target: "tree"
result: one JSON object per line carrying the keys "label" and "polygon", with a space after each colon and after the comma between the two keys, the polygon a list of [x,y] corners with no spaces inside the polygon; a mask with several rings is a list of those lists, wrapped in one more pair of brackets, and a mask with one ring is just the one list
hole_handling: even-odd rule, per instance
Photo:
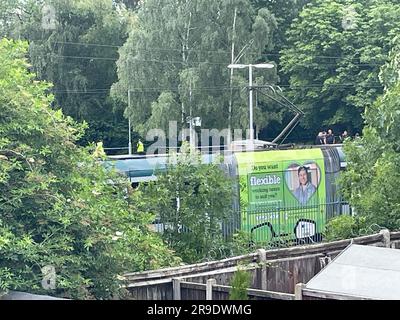
{"label": "tree", "polygon": [[345,151],[349,165],[342,179],[342,183],[345,196],[356,210],[358,214],[366,217],[367,225],[373,224],[395,230],[400,228],[400,220],[399,201],[400,197],[398,182],[400,177],[398,169],[400,162],[400,129],[399,125],[400,109],[399,99],[400,95],[400,81],[398,71],[400,56],[400,43],[397,37],[392,43],[394,48],[390,55],[390,60],[381,71],[380,78],[385,88],[384,94],[371,106],[364,111],[365,127],[363,131],[363,137],[347,144]]}
{"label": "tree", "polygon": [[395,1],[377,1],[373,0],[353,1],[338,0],[328,1],[317,0],[307,5],[300,14],[299,18],[295,19],[291,28],[288,32],[288,48],[282,51],[281,63],[284,71],[290,78],[290,84],[294,100],[307,113],[302,126],[308,129],[324,126],[337,126],[339,130],[346,129],[356,132],[362,128],[363,123],[361,115],[365,108],[370,107],[383,90],[378,77],[380,68],[386,61],[391,47],[390,43],[394,35],[398,34],[400,30],[400,5]]}
{"label": "tree", "polygon": [[118,276],[127,271],[138,271],[177,263],[172,253],[157,236],[148,230],[147,225],[154,219],[150,215],[139,214],[136,208],[138,200],[126,193],[129,187],[124,178],[107,170],[85,149],[77,146],[76,142],[83,133],[85,128],[57,110],[50,109],[55,97],[49,94],[50,84],[34,80],[36,76],[26,70],[29,66],[25,58],[28,47],[26,43],[2,40],[0,44],[0,135],[0,290],[11,289],[36,293],[50,293],[41,287],[42,269],[48,266],[54,267],[56,274],[56,287],[50,294],[66,297],[79,298],[108,298],[119,293],[120,283]]}
{"label": "tree", "polygon": [[[248,84],[246,72],[236,71],[232,82],[234,98],[231,97],[231,86],[228,65],[232,60],[232,46],[235,58],[247,44],[241,62],[254,63],[258,61],[263,50],[272,46],[272,37],[277,25],[273,16],[266,8],[255,11],[248,0],[200,1],[147,0],[139,7],[136,22],[127,41],[121,49],[118,63],[118,82],[113,85],[113,95],[127,104],[127,91],[131,92],[131,108],[126,110],[126,115],[131,117],[136,129],[142,133],[154,128],[167,129],[166,124],[170,121],[178,121],[180,128],[186,127],[186,116],[201,116],[205,125],[209,128],[248,128],[247,91],[239,91]],[[264,127],[268,121],[266,113],[260,105],[256,111],[263,116],[256,117],[257,127]],[[276,74],[264,71],[265,77],[258,77],[258,84],[267,80],[276,81]],[[235,101],[232,106],[228,101]]]}
{"label": "tree", "polygon": [[[276,52],[280,51],[282,49],[287,46],[287,40],[286,33],[289,29],[294,19],[298,17],[303,8],[306,4],[311,2],[313,0],[252,0],[252,2],[257,9],[268,8],[274,15],[276,19],[278,27],[274,35],[274,48]],[[278,57],[274,56],[275,60]]]}
{"label": "tree", "polygon": [[232,182],[217,164],[202,164],[200,156],[193,151],[184,148],[183,153],[172,159],[166,172],[161,173],[156,181],[144,187],[140,195],[143,199],[144,206],[141,211],[154,213],[164,225],[163,238],[184,262],[192,263],[210,259],[217,259],[223,257],[228,246],[224,241],[221,226],[221,222],[232,216]]}
{"label": "tree", "polygon": [[109,90],[112,84],[117,80],[115,62],[118,57],[118,49],[125,41],[127,37],[127,30],[131,16],[129,12],[112,0],[95,0],[73,1],[61,0],[43,1],[30,0],[16,2],[3,21],[7,22],[3,35],[16,39],[25,39],[30,43],[29,52],[29,58],[33,70],[40,80],[51,81],[54,85],[53,92],[55,96],[54,108],[62,108],[64,114],[71,116],[77,121],[81,122],[86,121],[90,127],[80,141],[83,146],[91,142],[103,141],[106,147],[119,147],[127,145],[128,127],[123,117],[123,105],[116,104],[109,96]]}

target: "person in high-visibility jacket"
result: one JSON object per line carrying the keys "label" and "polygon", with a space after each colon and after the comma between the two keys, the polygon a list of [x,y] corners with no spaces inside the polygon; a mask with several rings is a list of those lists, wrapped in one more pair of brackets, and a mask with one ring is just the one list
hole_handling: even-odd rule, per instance
{"label": "person in high-visibility jacket", "polygon": [[139,154],[143,154],[144,152],[144,146],[141,140],[139,139],[138,143],[137,144],[137,153]]}
{"label": "person in high-visibility jacket", "polygon": [[101,141],[97,143],[93,155],[96,158],[102,158],[106,157],[106,154],[103,147],[103,141],[102,143]]}

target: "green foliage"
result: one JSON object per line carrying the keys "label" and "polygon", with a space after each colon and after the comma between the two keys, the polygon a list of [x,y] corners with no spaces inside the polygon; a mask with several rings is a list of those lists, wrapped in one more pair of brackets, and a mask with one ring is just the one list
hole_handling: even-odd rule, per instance
{"label": "green foliage", "polygon": [[328,241],[332,241],[352,238],[367,234],[366,233],[366,218],[362,216],[356,216],[343,215],[336,217],[329,221],[326,226],[326,232],[325,239]]}
{"label": "green foliage", "polygon": [[294,19],[298,17],[299,14],[303,8],[306,4],[311,2],[313,0],[252,0],[252,2],[257,9],[264,8],[268,8],[274,15],[276,19],[278,27],[274,35],[274,41],[275,50],[279,51],[284,48],[287,44],[287,40],[286,33],[289,29]]}
{"label": "green foliage", "polygon": [[[246,71],[235,70],[232,84],[234,88],[232,96],[230,88],[230,71],[227,67],[231,60],[231,48],[234,43],[234,57],[247,45],[242,58],[237,63],[253,63],[260,59],[263,49],[272,49],[272,37],[277,27],[274,16],[265,8],[255,11],[249,0],[225,0],[221,1],[207,0],[182,1],[166,0],[147,0],[142,3],[137,12],[137,20],[133,25],[128,39],[120,51],[120,58],[117,63],[118,69],[118,81],[112,88],[113,95],[122,101],[127,102],[126,91],[132,90],[131,109],[125,112],[130,115],[135,126],[142,133],[154,128],[168,130],[168,121],[178,121],[178,128],[187,127],[184,120],[187,115],[201,116],[207,128],[244,128],[248,128],[248,93],[241,89],[248,84]],[[258,106],[255,110],[257,127],[263,127],[272,119],[279,120],[281,116],[279,111],[275,110],[260,97]],[[275,72],[263,71],[255,74],[258,84],[277,82]],[[230,100],[233,104],[230,111]]]}
{"label": "green foliage", "polygon": [[237,270],[234,274],[231,284],[232,288],[229,295],[229,300],[248,300],[247,289],[248,288],[250,287],[251,275],[250,273],[239,266]]}
{"label": "green foliage", "polygon": [[400,192],[398,187],[400,158],[399,154],[400,148],[400,106],[399,102],[400,92],[400,81],[397,68],[400,54],[399,39],[393,41],[394,47],[391,54],[389,63],[383,68],[380,76],[386,89],[385,93],[370,107],[366,109],[364,117],[366,126],[363,132],[363,137],[347,144],[345,150],[349,165],[343,177],[342,182],[345,196],[359,213],[366,217],[368,223],[395,230],[400,228]]}
{"label": "green foliage", "polygon": [[290,84],[293,90],[292,97],[305,112],[306,116],[303,123],[306,128],[317,128],[321,126],[331,126],[336,125],[342,129],[346,128],[356,132],[362,128],[363,122],[361,115],[365,108],[370,107],[382,92],[382,87],[379,82],[379,70],[386,62],[391,47],[390,43],[394,36],[400,32],[400,4],[396,1],[386,1],[368,0],[356,1],[334,0],[330,1],[316,0],[307,5],[300,14],[299,18],[295,19],[291,28],[287,33],[288,39],[287,49],[282,51],[281,63],[286,74],[290,76]]}
{"label": "green foliage", "polygon": [[230,256],[236,256],[243,255],[255,252],[256,248],[253,242],[252,243],[252,238],[250,233],[242,230],[239,230],[237,233],[233,234],[232,238],[231,240],[227,242],[227,246],[229,246],[230,252],[231,250]]}
{"label": "green foliage", "polygon": [[[153,220],[152,216],[139,214],[136,208],[137,200],[127,194],[129,186],[123,177],[108,171],[92,156],[93,149],[81,149],[75,142],[84,134],[83,126],[50,107],[54,97],[48,94],[50,87],[49,83],[34,81],[34,75],[27,71],[28,65],[25,58],[27,47],[26,43],[1,40],[0,46],[0,161],[0,290],[11,289],[76,298],[109,298],[120,293],[119,275],[127,271],[138,271],[178,263],[172,253],[157,236],[148,230],[147,225]],[[56,271],[56,290],[48,292],[41,287],[42,275],[41,268],[52,265]]]}
{"label": "green foliage", "polygon": [[232,181],[220,168],[218,164],[202,164],[200,157],[196,152],[187,149],[170,161],[167,171],[159,175],[157,181],[143,187],[140,195],[143,199],[142,211],[154,213],[164,224],[165,229],[162,235],[164,240],[168,243],[185,262],[190,263],[223,257],[225,248],[220,222],[231,215],[232,191]]}
{"label": "green foliage", "polygon": [[[129,13],[111,0],[89,0],[77,1],[55,0],[30,0],[28,1],[17,1],[8,11],[8,15],[0,23],[6,22],[2,34],[15,39],[23,39],[29,41],[29,60],[35,73],[39,79],[52,82],[55,86],[51,89],[55,96],[54,108],[62,108],[64,114],[71,116],[76,121],[88,123],[91,129],[86,131],[79,142],[82,145],[103,140],[106,147],[115,147],[128,146],[127,138],[128,134],[127,123],[123,116],[123,105],[116,104],[109,96],[109,90],[111,86],[117,79],[115,62],[118,57],[118,49],[126,40],[129,21]],[[41,11],[45,4],[54,7],[54,26],[47,28],[43,25],[44,17],[48,14]]]}

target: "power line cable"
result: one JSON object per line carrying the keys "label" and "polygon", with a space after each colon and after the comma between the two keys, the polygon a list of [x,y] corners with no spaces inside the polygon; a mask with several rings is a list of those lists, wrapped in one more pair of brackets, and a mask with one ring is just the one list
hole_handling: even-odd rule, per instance
{"label": "power line cable", "polygon": [[[57,41],[51,41],[51,43],[71,44],[76,45],[88,46],[109,47],[116,48],[120,48],[121,46],[102,44],[87,43],[79,42]],[[355,60],[359,60],[359,58],[353,58],[345,56],[335,56],[315,55],[311,55],[308,53],[300,53],[297,55],[304,55],[308,57],[316,58],[329,59],[339,59],[346,60],[344,59]],[[183,49],[168,48],[154,47],[145,47],[147,48],[142,48],[138,51],[174,51],[181,52]],[[208,52],[224,54],[231,54],[231,50],[214,50],[194,49],[190,49],[186,52]],[[285,55],[278,52],[262,53],[260,54],[265,55],[276,56],[280,56]],[[257,52],[251,51],[247,53],[259,53]]]}
{"label": "power line cable", "polygon": [[85,56],[77,56],[67,55],[69,56],[61,55],[54,55],[53,53],[52,57],[59,58],[63,58],[80,59],[98,60],[108,60],[116,61],[119,59],[117,58],[103,57]]}
{"label": "power line cable", "polygon": [[[74,45],[91,46],[106,47],[117,48],[121,48],[122,46],[111,45],[101,44],[87,43],[79,42],[57,41],[50,41],[50,43],[70,44]],[[171,48],[151,47],[146,47],[139,50],[146,51],[167,51],[176,52],[180,52],[183,50],[180,48]],[[231,50],[214,50],[194,49],[189,49],[184,51],[189,52],[205,52],[223,54],[231,54]],[[247,53],[256,53],[258,52],[251,51]],[[31,41],[34,42],[36,41]]]}
{"label": "power line cable", "polygon": [[50,43],[67,44],[75,45],[90,46],[106,47],[119,48],[122,46],[113,45],[101,44],[88,43],[78,42],[57,41],[50,41]]}
{"label": "power line cable", "polygon": [[[129,91],[134,92],[141,92],[152,91],[156,92],[161,91],[179,91],[183,89],[181,88],[177,88],[155,87],[147,87],[145,88],[130,88]],[[91,94],[108,92],[111,90],[109,89],[91,89],[87,90],[55,90],[51,92],[64,93],[84,93]],[[242,89],[242,87],[217,86],[213,87],[205,87],[193,88],[190,90],[195,91],[221,91],[233,89]]]}
{"label": "power line cable", "polygon": [[[383,88],[383,85],[376,83],[368,85],[364,85],[357,83],[347,84],[314,84],[298,86],[293,86],[289,84],[283,84],[278,86],[291,90],[302,89],[322,88],[333,87],[337,87],[348,88],[355,87],[359,86],[365,88]],[[148,92],[171,91],[179,91],[183,89],[175,87],[173,88],[163,87],[149,87],[141,88],[137,87],[135,88],[130,88],[129,91],[134,92]],[[99,89],[77,90],[57,90],[51,91],[57,93],[78,93],[87,94],[108,93],[111,89],[103,89]],[[232,87],[228,86],[217,86],[213,87],[206,87],[192,88],[192,91],[223,91],[232,89],[237,90],[244,88],[241,86],[236,86]]]}
{"label": "power line cable", "polygon": [[[192,67],[195,66],[195,68],[199,64],[222,65],[227,65],[227,63],[225,62],[198,61],[191,61],[188,63],[183,61],[177,60],[169,60],[147,59],[138,59],[134,58],[132,62],[151,62],[167,64],[181,64],[188,65]],[[59,58],[83,59],[92,60],[103,60],[116,61],[120,58],[103,57],[87,56],[61,55],[54,55],[53,53],[52,57]],[[378,64],[356,63],[352,64],[360,67],[365,66],[381,66],[384,64]],[[331,63],[321,63],[315,62],[315,64],[322,66],[336,66],[339,64]]]}
{"label": "power line cable", "polygon": [[383,88],[383,85],[378,84],[380,83],[375,83],[379,85],[365,85],[355,83],[351,84],[316,84],[297,86],[287,84],[278,86],[292,89],[297,88],[295,89],[308,88],[315,88],[334,87],[344,87],[342,88],[351,87],[356,87],[358,86],[368,88]]}

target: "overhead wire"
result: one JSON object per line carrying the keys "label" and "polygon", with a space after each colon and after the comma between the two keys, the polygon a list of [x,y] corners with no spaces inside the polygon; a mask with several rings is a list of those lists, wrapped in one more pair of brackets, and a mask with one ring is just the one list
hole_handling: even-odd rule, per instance
{"label": "overhead wire", "polygon": [[[307,53],[298,53],[297,52],[298,56],[304,55],[309,57],[325,59],[338,59],[345,60],[343,59],[355,60],[359,60],[359,58],[346,56],[322,55],[311,55]],[[109,47],[116,48],[120,48],[121,46],[103,44],[87,43],[82,42],[62,41],[51,41],[51,43],[56,43],[88,46]],[[180,52],[183,50],[180,48],[172,48],[150,47],[145,47],[147,48],[142,48],[138,51],[175,51]],[[231,54],[231,50],[215,50],[193,49],[189,49],[184,51],[193,52],[209,52],[223,54]],[[281,52],[264,52],[266,53],[261,53],[262,55],[279,56],[285,55]],[[251,53],[257,53],[255,52],[248,52]]]}
{"label": "overhead wire", "polygon": [[[323,88],[334,87],[338,87],[347,88],[351,87],[374,88],[383,88],[383,86],[378,83],[375,85],[364,85],[357,83],[351,84],[320,84],[297,86],[292,86],[286,83],[278,86],[283,87],[289,90],[302,89]],[[141,88],[137,87],[135,88],[130,88],[129,91],[134,92],[140,92],[144,93],[148,92],[171,91],[179,91],[183,89],[175,87],[174,88],[162,87],[149,87]],[[108,93],[111,89],[90,89],[86,90],[57,90],[51,91],[57,93],[78,93],[87,94]],[[228,86],[217,86],[213,87],[204,87],[192,88],[192,91],[223,91],[232,89],[237,90],[242,89],[242,86],[236,86],[232,87]]]}
{"label": "overhead wire", "polygon": [[[219,65],[227,65],[227,62],[198,61],[193,61],[187,62],[179,60],[170,60],[148,59],[140,59],[134,58],[131,62],[140,62],[147,63],[151,62],[165,64],[179,64],[188,65],[192,67],[200,64]],[[116,61],[120,58],[89,56],[85,56],[63,55],[57,55],[53,54],[50,56],[57,58],[83,59],[90,60],[103,60]],[[361,67],[368,67],[381,66],[384,64],[370,63],[372,64],[366,63],[351,63],[354,65]],[[323,63],[315,62],[316,65],[327,66],[336,66],[339,64],[333,63]]]}
{"label": "overhead wire", "polygon": [[[74,45],[106,47],[119,48],[118,46],[113,45],[99,44],[89,43],[75,42],[57,41],[53,41],[53,43],[70,44]],[[311,55],[305,53],[301,54],[313,58],[329,59],[352,60],[359,60],[359,58],[344,56],[337,56]],[[119,60],[115,57],[98,57],[90,56],[58,55],[52,55],[56,57],[71,58],[93,59],[112,60]],[[146,47],[135,51],[151,52],[156,51],[160,51],[181,52],[183,49],[168,48]],[[208,52],[221,54],[225,54],[229,55],[232,52],[225,50],[214,50],[192,49],[188,49],[187,52]],[[155,59],[147,60],[140,59],[135,61],[144,62],[153,62],[182,63],[186,62],[178,60],[173,61]],[[354,63],[351,64],[362,66],[380,66],[383,64],[377,63],[368,63],[364,62]],[[196,63],[204,63],[220,65],[225,65],[226,63],[213,62],[207,61],[193,61]],[[282,56],[282,53],[277,53],[273,52],[271,53],[263,53],[260,55],[269,56]],[[337,63],[321,63],[314,61],[313,63],[324,65],[337,65]],[[249,53],[255,53],[254,51]]]}
{"label": "overhead wire", "polygon": [[[354,83],[349,84],[316,84],[298,85],[282,84],[281,86],[290,90],[303,89],[316,88],[339,87],[345,88],[346,87],[354,87],[358,86],[366,88],[382,88],[379,82],[377,85],[365,85]],[[82,56],[66,55],[53,55],[51,56],[58,58],[84,59],[117,61],[119,59],[115,57]],[[150,62],[170,64],[187,64],[186,62],[179,60],[140,59],[134,59],[134,62]],[[88,90],[59,90],[54,92],[78,93],[87,94],[95,94],[101,91],[107,92],[111,89],[90,89]],[[118,48],[118,46],[112,45],[76,42],[54,41],[56,43],[91,46],[108,47]],[[142,91],[140,92],[165,90],[174,91],[179,91],[179,88],[133,88],[132,91]],[[206,61],[192,61],[191,63],[201,64],[202,63],[214,65],[226,65],[226,63]],[[232,88],[230,87],[212,87],[208,88],[203,88],[191,89],[194,90],[214,90],[227,90]],[[179,51],[182,49],[164,48],[148,48],[143,51],[150,50]],[[316,58],[343,59],[343,56],[313,56]],[[382,64],[352,63],[359,66],[379,66]],[[207,52],[213,52],[222,53],[221,51],[203,50],[197,50],[193,49],[192,51]],[[263,55],[272,55],[279,56],[283,54],[279,53],[266,53]],[[338,65],[334,63],[329,64],[327,63],[317,63],[321,65]],[[239,87],[233,87],[233,89],[237,89]],[[224,52],[228,54],[228,51]]]}

